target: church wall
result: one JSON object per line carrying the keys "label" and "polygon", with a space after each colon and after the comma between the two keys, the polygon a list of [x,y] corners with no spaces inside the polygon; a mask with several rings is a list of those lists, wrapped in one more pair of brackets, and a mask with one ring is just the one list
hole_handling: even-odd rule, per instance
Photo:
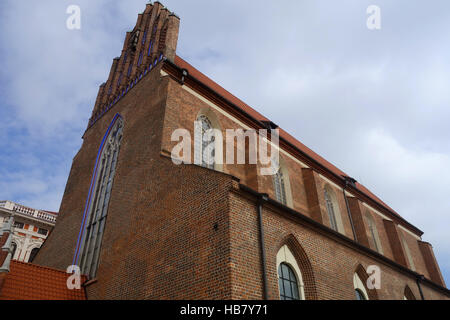
{"label": "church wall", "polygon": [[175,166],[172,160],[161,154],[161,145],[168,79],[161,78],[159,69],[154,69],[107,114],[86,132],[83,145],[75,158],[62,203],[58,222],[53,233],[38,255],[36,263],[64,270],[71,265],[98,146],[114,114],[120,113],[124,120],[123,140],[121,146],[100,256],[100,262],[96,279],[86,287],[89,299],[224,299],[229,297],[230,283],[227,271],[228,226],[227,219],[228,205],[227,196],[232,180],[230,176],[195,166]]}
{"label": "church wall", "polygon": [[[366,271],[369,265],[379,266],[381,273],[381,288],[375,291],[378,299],[387,300],[402,300],[406,284],[410,287],[416,299],[421,299],[415,278],[361,251],[351,247],[331,235],[314,228],[289,214],[269,205],[263,205],[263,222],[265,237],[266,265],[268,277],[269,299],[279,299],[279,292],[276,265],[276,256],[279,249],[285,244],[301,259],[307,259],[312,268],[312,272],[306,268],[302,268],[302,274],[305,284],[305,293],[307,298],[315,291],[317,299],[355,300],[355,295],[353,284],[353,276],[358,265],[362,265]],[[231,252],[233,288],[233,299],[260,299],[262,294],[261,258],[257,238],[258,233],[257,224],[256,199],[244,194],[232,193],[230,199],[230,210],[231,224],[239,226],[236,231],[231,233]],[[450,297],[422,283],[422,289],[426,299],[450,299]],[[309,290],[305,279],[312,279],[314,286],[314,290]],[[299,247],[291,246],[295,241]],[[303,261],[296,261],[301,266]],[[259,283],[255,284],[258,279]]]}

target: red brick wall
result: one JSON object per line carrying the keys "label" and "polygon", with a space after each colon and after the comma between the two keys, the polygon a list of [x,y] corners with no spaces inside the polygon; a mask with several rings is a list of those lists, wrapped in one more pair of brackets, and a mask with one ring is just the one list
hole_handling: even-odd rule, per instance
{"label": "red brick wall", "polygon": [[[417,300],[421,298],[414,277],[399,271],[390,265],[353,248],[331,235],[313,228],[302,220],[269,205],[264,205],[263,216],[269,288],[269,299],[279,299],[276,263],[276,254],[283,244],[287,244],[291,251],[296,252],[296,258],[301,270],[305,285],[305,293],[307,297],[315,297],[319,299],[355,299],[353,283],[353,276],[360,265],[365,269],[370,265],[378,265],[381,270],[381,289],[372,294],[380,299],[403,299],[405,287],[410,286]],[[230,204],[231,225],[239,226],[237,231],[231,233],[231,260],[233,261],[232,278],[240,281],[239,285],[233,287],[233,298],[244,298],[257,299],[261,298],[261,287],[257,289],[254,285],[255,279],[261,279],[261,259],[258,254],[256,200],[244,195],[232,193]],[[435,299],[450,298],[422,284],[424,294],[426,299]],[[308,279],[315,284],[308,287]]]}
{"label": "red brick wall", "polygon": [[36,259],[37,264],[44,264],[63,270],[71,264],[93,167],[99,143],[113,115],[118,112],[123,116],[124,122],[123,140],[121,146],[101,251],[97,282],[89,286],[87,292],[89,298],[114,299],[153,299],[228,298],[231,290],[227,265],[229,236],[227,195],[231,185],[232,177],[195,166],[175,166],[170,159],[161,156],[161,138],[168,79],[160,79],[159,69],[154,71],[141,82],[103,118],[86,132],[83,146],[74,161],[62,203],[57,225]]}

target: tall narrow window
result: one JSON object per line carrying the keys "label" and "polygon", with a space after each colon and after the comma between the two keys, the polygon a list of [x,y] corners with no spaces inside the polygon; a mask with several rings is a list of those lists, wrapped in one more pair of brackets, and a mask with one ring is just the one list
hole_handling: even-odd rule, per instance
{"label": "tall narrow window", "polygon": [[195,154],[200,160],[196,162],[198,162],[202,166],[210,169],[214,169],[215,165],[215,137],[212,133],[213,128],[210,120],[206,116],[202,115],[197,119],[197,122],[200,122],[200,127],[201,133],[197,136],[202,140],[197,142],[198,150],[196,150]]}
{"label": "tall narrow window", "polygon": [[287,204],[286,191],[285,184],[285,180],[280,166],[277,173],[273,176],[273,179],[274,187],[276,198],[279,202],[280,202],[285,205]]}
{"label": "tall narrow window", "polygon": [[411,270],[416,271],[415,266],[411,253],[410,249],[404,237],[402,235],[402,241],[405,252],[406,255],[410,266]]}
{"label": "tall narrow window", "polygon": [[93,195],[91,202],[84,233],[85,236],[81,253],[81,269],[83,273],[88,275],[93,279],[96,274],[98,266],[101,244],[104,231],[108,208],[115,172],[122,136],[123,121],[118,119],[111,130],[109,135],[106,141],[99,161],[98,174]]}
{"label": "tall narrow window", "polygon": [[373,218],[367,211],[366,216],[367,222],[369,231],[372,241],[374,247],[377,252],[382,253],[381,243],[380,242],[378,233],[375,222],[373,219]]}
{"label": "tall narrow window", "polygon": [[336,219],[336,215],[334,205],[329,191],[326,187],[324,190],[324,194],[325,198],[326,206],[330,222],[330,225],[333,230],[338,231],[338,228]]}

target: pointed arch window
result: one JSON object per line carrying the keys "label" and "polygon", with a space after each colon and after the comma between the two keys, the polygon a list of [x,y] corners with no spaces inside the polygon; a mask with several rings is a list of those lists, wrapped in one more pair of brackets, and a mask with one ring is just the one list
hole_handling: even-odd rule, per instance
{"label": "pointed arch window", "polygon": [[287,204],[286,190],[285,183],[285,178],[281,169],[281,167],[278,167],[278,171],[277,172],[273,177],[273,181],[276,199],[280,202],[285,205]]}
{"label": "pointed arch window", "polygon": [[403,235],[402,237],[402,241],[406,256],[408,260],[410,269],[414,271],[416,270],[415,266],[411,253],[410,249]]}
{"label": "pointed arch window", "polygon": [[377,252],[382,253],[382,249],[381,245],[377,228],[374,220],[371,214],[367,212],[366,213],[366,217],[369,231],[374,247]]}
{"label": "pointed arch window", "polygon": [[280,296],[281,300],[299,300],[299,294],[297,277],[292,269],[289,265],[285,263],[281,263],[278,269],[279,284]]}
{"label": "pointed arch window", "polygon": [[215,136],[211,134],[213,127],[208,117],[204,115],[200,115],[197,120],[200,125],[200,131],[198,135],[195,136],[202,140],[201,141],[197,141],[196,144],[197,149],[195,153],[196,158],[196,163],[206,168],[214,169],[215,165]]}
{"label": "pointed arch window", "polygon": [[405,287],[403,300],[416,300],[416,299],[412,291],[409,287],[408,285]]}
{"label": "pointed arch window", "polygon": [[338,227],[337,223],[336,216],[335,206],[333,202],[332,196],[328,188],[324,188],[324,194],[326,205],[327,211],[329,218],[330,221],[330,225],[333,230],[338,231]]}
{"label": "pointed arch window", "polygon": [[80,266],[83,274],[87,274],[93,279],[96,274],[98,266],[102,238],[104,233],[107,214],[116,168],[120,145],[122,138],[123,121],[120,117],[114,125],[105,143],[100,159],[95,189],[86,222],[84,233],[85,234],[82,250]]}

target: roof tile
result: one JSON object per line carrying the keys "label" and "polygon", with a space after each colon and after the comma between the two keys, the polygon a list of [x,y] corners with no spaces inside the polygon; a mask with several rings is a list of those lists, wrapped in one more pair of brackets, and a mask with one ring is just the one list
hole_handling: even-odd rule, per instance
{"label": "roof tile", "polygon": [[[66,283],[68,276],[66,272],[54,269],[16,261],[11,261],[10,271],[6,276],[3,287],[0,290],[0,300],[86,300],[85,292],[83,288],[79,290],[68,290]],[[86,280],[86,276],[82,276],[82,283]]]}

